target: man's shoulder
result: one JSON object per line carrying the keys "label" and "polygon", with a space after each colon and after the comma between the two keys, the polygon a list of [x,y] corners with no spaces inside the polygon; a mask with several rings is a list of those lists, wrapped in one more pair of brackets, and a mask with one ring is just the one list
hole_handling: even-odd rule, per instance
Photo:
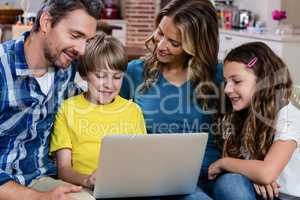
{"label": "man's shoulder", "polygon": [[10,55],[14,53],[15,53],[15,44],[16,44],[15,40],[10,40],[8,41],[7,41],[3,43],[0,44],[0,55],[1,57],[4,56]]}

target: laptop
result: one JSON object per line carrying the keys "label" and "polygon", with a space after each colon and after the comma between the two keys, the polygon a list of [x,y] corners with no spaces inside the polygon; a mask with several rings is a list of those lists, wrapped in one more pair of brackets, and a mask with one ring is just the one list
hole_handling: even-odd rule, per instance
{"label": "laptop", "polygon": [[196,188],[201,166],[205,151],[208,135],[207,133],[189,133],[185,134],[182,133],[178,134],[159,134],[137,135],[113,135],[105,136],[102,140],[99,165],[97,170],[96,181],[94,189],[93,196],[98,199],[107,198],[141,197],[152,196],[180,195],[192,193]]}

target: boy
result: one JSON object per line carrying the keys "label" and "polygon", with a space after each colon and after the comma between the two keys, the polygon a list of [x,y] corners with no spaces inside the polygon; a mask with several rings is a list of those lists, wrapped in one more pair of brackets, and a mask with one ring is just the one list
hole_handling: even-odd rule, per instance
{"label": "boy", "polygon": [[139,107],[133,102],[123,99],[118,95],[122,84],[123,75],[127,68],[127,57],[124,49],[121,43],[116,39],[103,33],[99,33],[87,44],[86,54],[79,60],[79,72],[82,78],[88,82],[88,89],[86,93],[71,98],[65,101],[57,114],[51,141],[50,152],[55,155],[57,161],[59,178],[67,182],[90,188],[94,187],[95,179],[95,171],[98,165],[99,152],[101,144],[101,139],[107,134],[142,134],[146,132],[143,115]]}

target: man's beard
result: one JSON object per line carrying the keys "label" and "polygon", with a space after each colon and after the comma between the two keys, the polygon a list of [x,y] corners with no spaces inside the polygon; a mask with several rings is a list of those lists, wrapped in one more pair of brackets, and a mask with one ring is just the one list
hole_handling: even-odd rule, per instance
{"label": "man's beard", "polygon": [[61,68],[67,68],[71,63],[71,62],[66,65],[66,66],[61,63],[59,59],[61,54],[62,54],[63,51],[60,52],[56,54],[52,53],[51,50],[48,45],[45,45],[44,50],[44,55],[46,59],[49,63],[51,66]]}

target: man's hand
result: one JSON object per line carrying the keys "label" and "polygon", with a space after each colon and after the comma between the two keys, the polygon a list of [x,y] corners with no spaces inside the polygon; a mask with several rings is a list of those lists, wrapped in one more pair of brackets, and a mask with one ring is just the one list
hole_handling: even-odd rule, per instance
{"label": "man's hand", "polygon": [[39,191],[35,199],[40,200],[75,200],[68,195],[69,193],[73,193],[80,192],[82,188],[83,187],[72,185],[65,185],[63,186],[59,186],[48,192],[42,192],[41,194]]}
{"label": "man's hand", "polygon": [[274,197],[278,197],[279,195],[279,190],[280,186],[275,182],[272,183],[268,185],[261,185],[253,184],[255,189],[256,193],[261,196],[265,199],[274,199]]}

